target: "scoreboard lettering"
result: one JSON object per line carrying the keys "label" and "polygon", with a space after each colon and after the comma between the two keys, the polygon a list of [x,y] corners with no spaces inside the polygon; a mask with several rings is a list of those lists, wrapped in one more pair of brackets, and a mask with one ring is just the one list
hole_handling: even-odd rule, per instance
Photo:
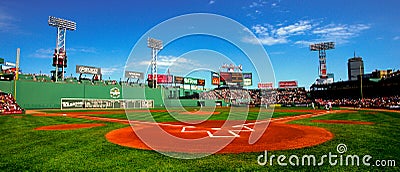
{"label": "scoreboard lettering", "polygon": [[231,82],[234,83],[242,83],[243,81],[243,77],[242,73],[231,73]]}
{"label": "scoreboard lettering", "polygon": [[214,72],[211,72],[211,81],[212,85],[225,85],[229,84],[232,85],[251,86],[252,84],[252,73],[231,72],[220,72],[219,74]]}

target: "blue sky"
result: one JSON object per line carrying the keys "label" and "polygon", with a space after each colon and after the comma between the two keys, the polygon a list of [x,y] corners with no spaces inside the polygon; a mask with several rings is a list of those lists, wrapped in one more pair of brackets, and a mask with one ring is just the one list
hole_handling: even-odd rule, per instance
{"label": "blue sky", "polygon": [[[308,87],[316,80],[318,73],[318,56],[316,52],[309,52],[308,44],[326,41],[336,41],[336,49],[327,52],[327,63],[328,73],[335,73],[335,81],[342,80],[347,80],[347,59],[353,56],[353,52],[363,57],[367,73],[377,69],[400,69],[400,18],[398,14],[399,2],[395,0],[381,1],[364,1],[360,0],[348,1],[340,0],[332,1],[268,0],[241,1],[217,0],[122,1],[65,1],[58,6],[55,1],[45,0],[38,1],[4,0],[0,2],[0,56],[8,61],[14,62],[16,48],[21,48],[21,68],[24,73],[45,73],[49,74],[52,69],[51,62],[51,55],[55,44],[56,30],[46,24],[49,15],[76,21],[78,30],[67,33],[67,52],[69,57],[67,75],[77,76],[75,72],[75,64],[102,67],[104,78],[110,78],[118,80],[122,77],[123,69],[132,49],[138,40],[149,30],[160,23],[171,18],[190,13],[211,13],[231,18],[249,29],[258,39],[237,38],[250,45],[260,41],[268,54],[274,70],[276,81],[285,80],[297,80],[300,86]],[[210,37],[194,36],[172,42],[160,52],[160,70],[164,67],[171,64],[185,68],[184,64],[201,68],[207,67],[212,60],[205,60],[207,55],[219,58],[236,56],[239,60],[235,63],[240,63],[240,52],[218,40]],[[135,66],[145,65],[150,59],[150,50],[146,49],[147,56],[137,57]],[[199,72],[198,77],[210,78],[207,72]],[[192,51],[196,49],[208,49],[207,53]],[[180,71],[171,69],[172,73],[181,75]],[[177,61],[182,54],[186,56]]]}

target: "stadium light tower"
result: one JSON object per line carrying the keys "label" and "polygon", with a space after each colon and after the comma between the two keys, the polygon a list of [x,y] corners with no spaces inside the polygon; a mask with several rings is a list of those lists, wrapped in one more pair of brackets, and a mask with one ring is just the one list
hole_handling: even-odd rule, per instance
{"label": "stadium light tower", "polygon": [[326,59],[326,50],[334,49],[335,47],[335,43],[333,42],[326,42],[322,43],[312,44],[310,46],[310,51],[318,51],[319,53],[319,75],[321,79],[326,79],[327,77]]}
{"label": "stadium light tower", "polygon": [[67,68],[67,59],[65,43],[66,37],[66,31],[68,30],[72,31],[76,30],[76,23],[72,21],[69,21],[64,19],[58,18],[51,16],[49,16],[48,23],[49,26],[56,27],[57,29],[56,49],[53,55],[53,66],[55,66],[55,75],[54,73],[56,83],[58,80],[58,72],[62,72],[61,77],[62,80],[64,80],[64,71],[66,66]]}
{"label": "stadium light tower", "polygon": [[163,44],[161,40],[157,40],[153,38],[148,38],[148,47],[151,48],[151,52],[152,60],[151,62],[152,66],[152,70],[151,72],[152,76],[152,80],[153,88],[157,88],[157,55],[159,50],[163,49]]}

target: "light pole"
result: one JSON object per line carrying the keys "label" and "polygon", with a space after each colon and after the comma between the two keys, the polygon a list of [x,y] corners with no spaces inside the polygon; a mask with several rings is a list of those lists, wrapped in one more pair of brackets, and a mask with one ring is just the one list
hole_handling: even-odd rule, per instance
{"label": "light pole", "polygon": [[49,16],[48,23],[49,26],[55,27],[57,28],[57,32],[56,47],[53,57],[53,66],[55,66],[55,82],[59,81],[58,80],[58,73],[61,68],[62,76],[61,74],[61,79],[64,80],[64,72],[66,65],[67,59],[65,43],[66,37],[66,31],[68,30],[72,31],[76,30],[76,24],[75,22],[51,16]]}
{"label": "light pole", "polygon": [[152,62],[151,60],[152,68],[152,72],[151,70],[152,77],[153,83],[152,81],[153,87],[153,88],[157,88],[157,57],[158,51],[162,49],[163,48],[163,44],[161,40],[157,40],[153,38],[148,38],[148,47],[151,48],[151,52]]}
{"label": "light pole", "polygon": [[324,43],[311,44],[310,47],[310,51],[318,51],[319,53],[319,75],[321,79],[326,79],[327,77],[326,59],[326,50],[334,49],[335,47],[335,43],[333,42],[322,42]]}

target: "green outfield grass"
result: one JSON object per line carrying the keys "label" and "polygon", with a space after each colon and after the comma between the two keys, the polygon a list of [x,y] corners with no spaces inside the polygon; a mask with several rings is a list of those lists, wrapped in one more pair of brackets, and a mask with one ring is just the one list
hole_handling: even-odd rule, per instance
{"label": "green outfield grass", "polygon": [[[399,167],[331,166],[327,163],[322,166],[312,167],[308,166],[292,167],[294,166],[281,167],[275,162],[273,166],[261,166],[257,164],[257,157],[264,152],[235,154],[213,155],[199,159],[185,160],[167,157],[154,151],[140,150],[118,146],[107,141],[104,136],[109,131],[128,126],[122,124],[63,117],[40,117],[28,115],[9,115],[0,117],[0,171],[80,171],[84,170],[109,171],[136,171],[140,170],[157,171],[281,171],[289,170],[310,171],[349,171],[364,170],[373,171],[377,170],[392,171],[399,171]],[[355,113],[341,114],[332,114],[290,122],[296,124],[318,126],[328,129],[335,135],[334,139],[318,146],[296,150],[272,151],[268,154],[289,156],[293,154],[300,156],[312,154],[316,156],[321,156],[330,152],[338,154],[335,147],[341,143],[346,144],[348,149],[345,154],[370,155],[375,159],[395,160],[399,164],[400,140],[400,113],[378,112],[372,114],[366,110]],[[107,126],[87,129],[60,131],[37,131],[32,129],[42,126],[68,123],[105,123]],[[315,119],[339,119],[374,122],[374,125],[323,124],[310,121]],[[155,118],[161,121],[169,119],[155,113]],[[22,116],[22,118],[13,118],[13,116]]]}

